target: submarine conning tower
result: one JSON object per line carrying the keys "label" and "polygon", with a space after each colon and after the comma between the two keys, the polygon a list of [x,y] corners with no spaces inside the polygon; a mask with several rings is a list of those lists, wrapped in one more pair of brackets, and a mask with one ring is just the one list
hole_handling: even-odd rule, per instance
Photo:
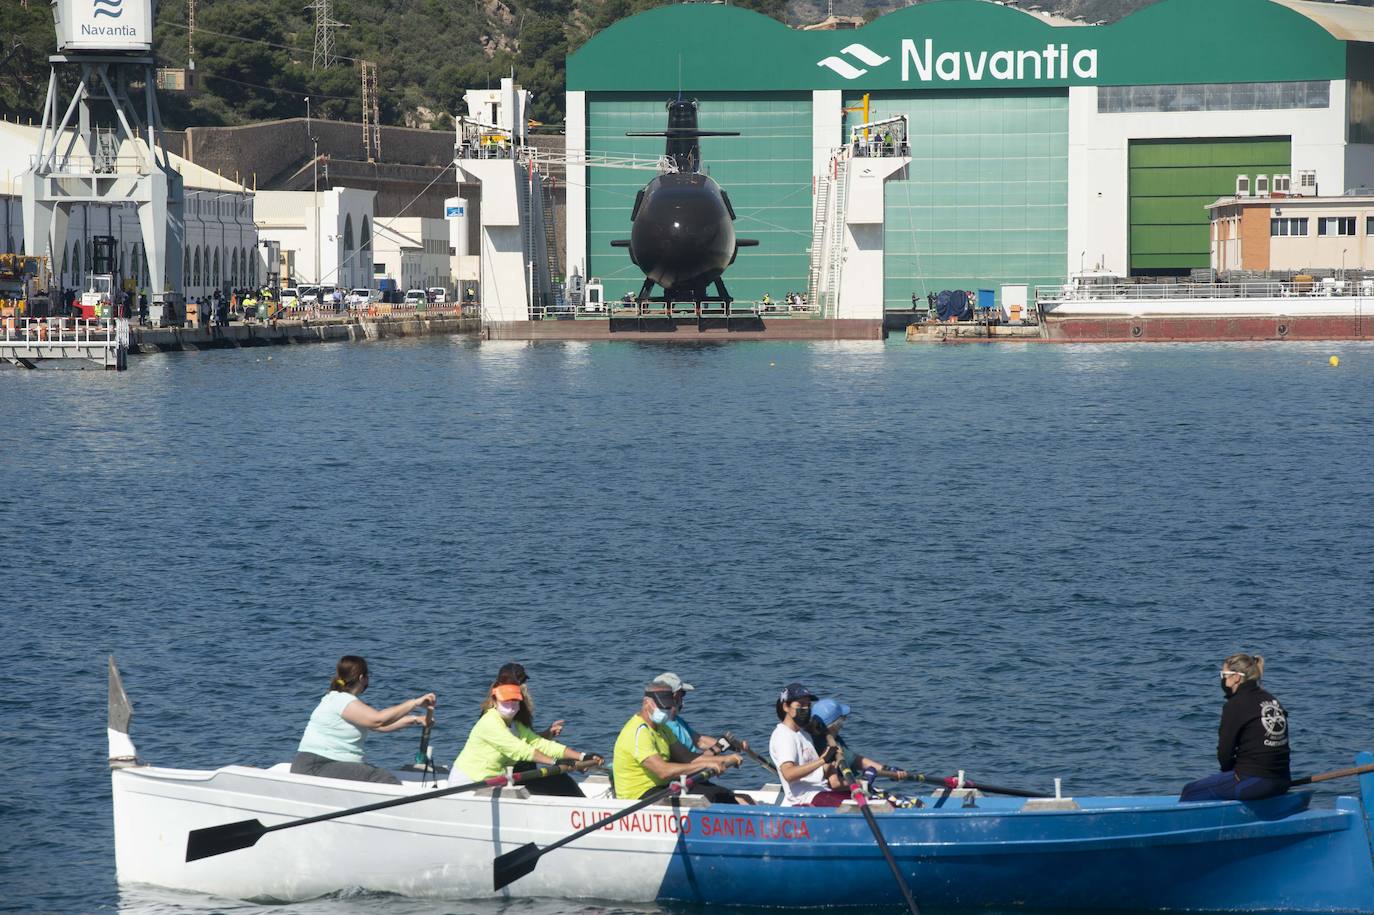
{"label": "submarine conning tower", "polygon": [[674,161],[679,172],[688,173],[695,173],[699,170],[700,158],[698,123],[698,103],[696,99],[686,99],[678,98],[667,101],[668,117],[668,128],[666,132],[665,155]]}

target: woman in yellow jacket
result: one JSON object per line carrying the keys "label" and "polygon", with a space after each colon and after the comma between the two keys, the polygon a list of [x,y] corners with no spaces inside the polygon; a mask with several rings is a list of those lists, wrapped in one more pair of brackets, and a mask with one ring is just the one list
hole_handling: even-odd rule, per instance
{"label": "woman in yellow jacket", "polygon": [[[508,766],[520,771],[562,759],[602,761],[599,756],[582,753],[533,732],[531,711],[519,684],[499,683],[493,685],[489,698],[484,702],[482,715],[471,730],[464,746],[454,763],[450,783],[457,777],[465,777],[467,781],[479,781],[505,772]],[[576,782],[567,773],[534,780],[524,784],[531,794],[582,797],[582,793]]]}

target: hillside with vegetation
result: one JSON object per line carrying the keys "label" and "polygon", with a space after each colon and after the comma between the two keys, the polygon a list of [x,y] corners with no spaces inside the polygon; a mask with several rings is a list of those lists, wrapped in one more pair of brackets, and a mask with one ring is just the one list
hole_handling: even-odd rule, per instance
{"label": "hillside with vegetation", "polygon": [[[165,93],[161,99],[167,126],[228,125],[305,115],[307,96],[314,116],[354,122],[362,117],[358,59],[374,60],[378,67],[381,123],[448,129],[448,113],[461,110],[464,89],[492,85],[511,72],[534,93],[533,116],[554,131],[562,124],[564,57],[602,29],[622,18],[662,4],[657,0],[333,0],[332,17],[348,26],[334,31],[338,62],[330,68],[312,68],[314,33],[313,12],[300,0],[197,0],[193,49],[188,37],[186,0],[161,0],[156,27],[158,60],[165,67],[186,67],[193,59],[198,92],[188,95]],[[6,30],[0,46],[0,112],[11,119],[39,117],[54,40],[49,3],[6,0]],[[905,4],[885,0],[735,0],[738,4],[796,26],[834,14],[873,18]],[[1112,21],[1157,0],[1023,0],[1022,5],[1088,21]],[[645,48],[647,61],[655,49]]]}

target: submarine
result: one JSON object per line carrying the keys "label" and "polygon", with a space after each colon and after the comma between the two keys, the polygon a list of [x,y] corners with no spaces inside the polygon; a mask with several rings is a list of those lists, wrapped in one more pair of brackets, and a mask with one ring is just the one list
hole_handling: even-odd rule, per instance
{"label": "submarine", "polygon": [[[728,266],[734,262],[740,248],[758,246],[758,240],[738,238],[733,227],[736,216],[727,193],[711,177],[701,172],[700,137],[739,136],[737,131],[698,130],[698,101],[679,97],[667,102],[668,122],[666,131],[628,132],[629,137],[665,137],[665,170],[638,192],[632,209],[630,238],[611,241],[612,246],[627,248],[631,261],[643,271],[645,279],[637,300],[671,302],[732,301],[721,277]],[[656,285],[663,291],[658,297],[651,294]],[[708,287],[714,286],[715,295],[708,295]]]}

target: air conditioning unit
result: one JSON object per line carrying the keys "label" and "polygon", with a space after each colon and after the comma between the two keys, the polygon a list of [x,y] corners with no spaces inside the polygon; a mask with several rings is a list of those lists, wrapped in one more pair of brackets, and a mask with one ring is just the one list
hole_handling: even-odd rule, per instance
{"label": "air conditioning unit", "polygon": [[1287,195],[1291,193],[1291,176],[1286,174],[1273,176],[1271,192],[1275,195]]}
{"label": "air conditioning unit", "polygon": [[1236,178],[1236,197],[1246,197],[1251,196],[1251,186],[1249,176],[1245,175],[1238,175]]}
{"label": "air conditioning unit", "polygon": [[1294,191],[1297,195],[1304,196],[1318,196],[1318,191],[1317,174],[1315,170],[1302,170],[1297,173],[1298,177],[1297,185]]}
{"label": "air conditioning unit", "polygon": [[1257,175],[1255,179],[1255,195],[1261,197],[1269,196],[1270,192],[1269,180],[1269,176],[1265,175]]}

